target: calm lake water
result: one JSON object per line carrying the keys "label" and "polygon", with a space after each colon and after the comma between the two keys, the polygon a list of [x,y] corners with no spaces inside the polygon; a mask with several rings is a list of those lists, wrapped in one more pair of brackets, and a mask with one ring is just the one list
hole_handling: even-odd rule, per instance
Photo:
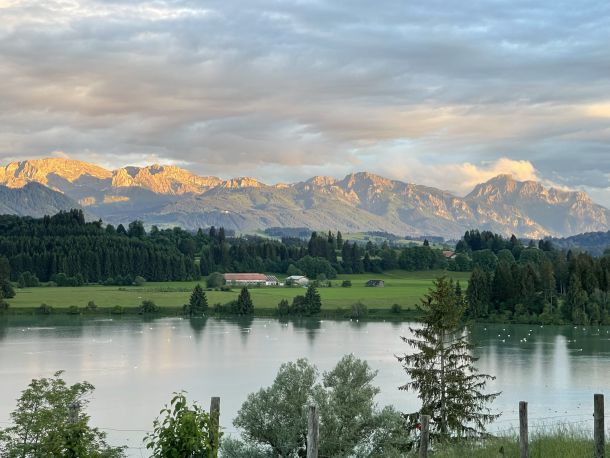
{"label": "calm lake water", "polygon": [[[267,319],[236,321],[212,319],[183,319],[171,318],[146,321],[136,318],[106,319],[59,317],[36,318],[15,316],[0,319],[0,379],[0,425],[6,425],[20,392],[33,377],[51,376],[56,370],[66,370],[65,377],[70,383],[85,379],[97,387],[89,408],[93,424],[107,430],[110,444],[128,444],[130,456],[147,456],[141,441],[161,408],[175,390],[187,390],[189,399],[198,401],[208,408],[210,396],[221,396],[221,423],[227,433],[234,433],[232,420],[247,394],[271,383],[281,363],[303,357],[310,359],[322,371],[331,369],[344,354],[351,353],[366,360],[379,372],[376,382],[382,389],[377,401],[380,405],[392,404],[401,411],[413,411],[419,407],[414,394],[397,391],[397,387],[406,381],[405,374],[393,355],[409,350],[399,337],[409,333],[409,323],[330,321],[309,320],[284,323]],[[592,420],[593,393],[610,393],[610,327],[560,327],[524,325],[476,325],[471,329],[476,345],[479,370],[497,376],[488,389],[502,392],[493,407],[504,414],[494,426],[497,431],[516,425],[518,401],[529,401],[530,424],[535,428],[547,423],[568,422],[588,427]]]}

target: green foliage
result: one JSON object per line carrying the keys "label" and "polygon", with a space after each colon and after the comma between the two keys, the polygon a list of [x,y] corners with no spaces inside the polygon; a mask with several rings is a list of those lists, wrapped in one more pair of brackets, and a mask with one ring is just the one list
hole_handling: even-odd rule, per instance
{"label": "green foliage", "polygon": [[202,288],[200,284],[197,284],[193,290],[189,300],[189,303],[185,305],[184,310],[185,314],[192,316],[200,316],[206,313],[208,309],[208,303],[206,295]]}
{"label": "green foliage", "polygon": [[146,283],[146,279],[144,277],[140,276],[136,276],[133,281],[133,285],[138,286],[142,286]]}
{"label": "green foliage", "polygon": [[399,388],[416,392],[422,403],[421,411],[412,413],[407,416],[411,428],[416,428],[421,413],[430,415],[432,419],[432,435],[438,438],[446,439],[452,436],[462,437],[484,434],[486,425],[493,421],[498,416],[491,413],[487,404],[495,399],[499,393],[487,394],[483,392],[486,383],[495,377],[478,373],[474,364],[477,359],[472,354],[473,347],[462,328],[461,321],[464,311],[464,302],[459,290],[453,281],[441,276],[435,281],[434,286],[423,299],[420,307],[424,328],[409,328],[414,337],[401,337],[416,352],[398,357],[409,378],[409,382]]}
{"label": "green foliage", "polygon": [[87,304],[86,309],[87,311],[92,312],[96,311],[98,307],[94,301],[89,301]]}
{"label": "green foliage", "polygon": [[153,424],[153,431],[145,439],[147,447],[155,458],[181,458],[186,457],[211,458],[217,456],[217,450],[221,434],[216,435],[210,415],[200,406],[196,403],[189,407],[185,394],[181,393],[175,393],[169,406],[165,406],[160,413],[161,418],[157,418]]}
{"label": "green foliage", "polygon": [[53,307],[47,304],[43,303],[37,308],[37,312],[44,315],[48,315],[52,313],[53,311]]}
{"label": "green foliage", "polygon": [[[56,372],[52,378],[33,379],[27,389],[23,391],[17,402],[17,407],[11,414],[12,426],[0,431],[0,451],[3,457],[10,458],[67,457],[117,458],[124,456],[123,448],[110,447],[105,441],[106,434],[89,425],[89,418],[84,411],[94,387],[85,381],[68,386],[61,377],[62,372]],[[70,407],[76,411],[71,418]]]}
{"label": "green foliage", "polygon": [[291,312],[290,305],[288,301],[289,300],[283,299],[278,303],[278,309],[277,311],[279,316],[285,316],[290,314]]}
{"label": "green foliage", "polygon": [[80,314],[80,311],[78,307],[74,305],[71,305],[68,310],[68,314],[72,315],[76,315]]}
{"label": "green foliage", "polygon": [[359,301],[351,305],[350,311],[349,312],[347,316],[352,319],[361,319],[365,318],[368,314],[368,309],[366,305]]}
{"label": "green foliage", "polygon": [[20,274],[18,280],[18,284],[19,288],[34,287],[38,287],[40,283],[38,278],[30,272],[29,271],[25,271]]}
{"label": "green foliage", "polygon": [[206,284],[207,288],[218,288],[224,285],[225,283],[224,275],[219,272],[213,272],[208,276],[206,280]]}
{"label": "green foliage", "polygon": [[296,267],[307,276],[311,278],[317,278],[317,275],[324,274],[326,278],[334,279],[337,275],[337,272],[328,260],[320,257],[313,257],[308,255],[296,261]]}
{"label": "green foliage", "polygon": [[358,360],[351,354],[342,359],[332,371],[324,374],[320,384],[317,369],[304,359],[282,365],[272,385],[248,396],[234,421],[234,425],[240,430],[243,441],[233,439],[222,444],[223,456],[240,457],[304,456],[306,449],[307,423],[307,405],[314,402],[318,405],[320,416],[320,456],[346,457],[357,456],[398,456],[399,452],[406,451],[408,437],[404,420],[399,413],[388,407],[380,411],[376,407],[374,399],[379,391],[372,383],[376,375],[365,361]]}
{"label": "green foliage", "polygon": [[289,313],[297,315],[310,316],[317,314],[321,311],[321,298],[314,283],[311,283],[308,287],[305,296],[298,295],[293,298],[292,304],[289,309]]}
{"label": "green foliage", "polygon": [[393,304],[390,309],[391,312],[395,314],[399,314],[402,312],[402,308],[401,305],[397,304]]}
{"label": "green foliage", "polygon": [[254,309],[253,303],[249,292],[247,287],[243,287],[241,290],[237,300],[235,304],[235,313],[239,315],[249,315],[253,313]]}
{"label": "green foliage", "polygon": [[124,314],[124,308],[121,306],[117,305],[112,308],[110,313],[114,315],[120,315]]}
{"label": "green foliage", "polygon": [[0,288],[0,313],[1,311],[5,311],[9,308],[9,304],[4,299],[2,290]]}
{"label": "green foliage", "polygon": [[491,302],[492,277],[489,273],[479,267],[475,267],[472,273],[468,286],[466,294],[468,307],[466,312],[468,317],[473,318],[477,318],[486,317],[490,311],[488,309]]}
{"label": "green foliage", "polygon": [[196,273],[194,260],[180,252],[178,248],[183,238],[194,239],[187,231],[169,229],[146,236],[137,224],[130,227],[131,237],[127,237],[118,230],[103,228],[99,222],[85,222],[82,211],[74,210],[43,218],[28,218],[9,215],[0,215],[0,254],[8,257],[13,268],[11,279],[17,281],[22,273],[30,272],[42,281],[47,282],[56,275],[63,274],[56,283],[61,286],[73,286],[85,283],[102,282],[109,278],[126,277],[133,279],[138,276],[154,281],[185,280],[194,278]]}
{"label": "green foliage", "polygon": [[352,284],[351,280],[343,280],[341,286],[347,288],[352,286]]}
{"label": "green foliage", "polygon": [[153,301],[149,300],[143,300],[139,308],[139,313],[142,314],[146,314],[157,313],[159,310],[159,308]]}

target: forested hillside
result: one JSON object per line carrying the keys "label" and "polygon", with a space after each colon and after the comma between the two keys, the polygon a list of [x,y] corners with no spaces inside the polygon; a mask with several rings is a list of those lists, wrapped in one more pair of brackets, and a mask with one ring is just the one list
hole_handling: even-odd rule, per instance
{"label": "forested hillside", "polygon": [[109,225],[104,228],[100,222],[86,222],[81,210],[73,210],[37,219],[28,217],[0,216],[0,256],[7,257],[11,268],[11,277],[14,281],[24,272],[30,272],[41,281],[50,281],[59,274],[72,279],[72,283],[101,282],[122,277],[133,278],[137,276],[158,281],[191,279],[199,275],[194,262],[194,253],[181,252],[178,248],[183,234],[185,239],[191,239],[190,235],[182,231],[165,231],[147,235],[141,223],[133,222],[127,230],[122,226],[115,228]]}

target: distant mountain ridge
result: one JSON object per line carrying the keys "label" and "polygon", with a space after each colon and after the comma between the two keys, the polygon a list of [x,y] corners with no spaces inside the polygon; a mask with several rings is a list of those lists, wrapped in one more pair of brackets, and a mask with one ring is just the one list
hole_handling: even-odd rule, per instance
{"label": "distant mountain ridge", "polygon": [[503,234],[529,238],[560,237],[586,232],[610,230],[610,211],[592,201],[586,193],[547,188],[535,181],[518,181],[507,175],[501,175],[478,185],[464,198],[436,188],[389,179],[367,172],[352,173],[341,179],[319,176],[297,183],[267,185],[253,178],[243,177],[226,180],[211,176],[199,176],[177,166],[157,165],[142,167],[125,167],[111,171],[90,163],[60,158],[50,158],[15,162],[0,168],[0,184],[15,189],[25,188],[28,183],[37,183],[64,195],[86,208],[88,212],[113,223],[126,222],[139,218],[148,224],[175,225],[192,228],[216,225],[243,232],[249,232],[270,227],[301,227],[350,231],[382,231],[398,234],[421,235],[438,235],[450,238],[460,237],[466,229],[476,228],[490,230]]}

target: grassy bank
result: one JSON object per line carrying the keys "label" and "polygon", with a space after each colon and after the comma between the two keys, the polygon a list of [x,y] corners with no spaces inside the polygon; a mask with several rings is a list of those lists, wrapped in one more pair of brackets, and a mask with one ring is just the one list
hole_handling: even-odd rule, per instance
{"label": "grassy bank", "polygon": [[[192,290],[197,282],[165,282],[163,283],[147,283],[142,286],[130,286],[124,287],[95,285],[78,287],[42,287],[17,289],[17,296],[9,300],[10,310],[14,313],[31,311],[44,303],[52,306],[55,311],[68,310],[70,306],[84,308],[89,301],[94,301],[98,307],[98,312],[109,313],[116,306],[122,307],[126,313],[135,313],[143,300],[151,300],[161,307],[161,314],[177,314],[188,300]],[[464,273],[434,271],[420,272],[393,271],[382,274],[345,275],[333,280],[333,287],[319,288],[323,306],[322,315],[332,317],[343,314],[353,304],[359,301],[366,305],[371,317],[391,317],[390,308],[393,304],[399,304],[405,313],[411,311],[432,284],[433,280],[444,273],[462,282],[464,289],[470,274]],[[272,316],[280,300],[285,299],[291,301],[294,296],[305,293],[303,288],[270,287],[252,287],[250,291],[255,308],[255,316]],[[231,291],[206,291],[210,306],[217,303],[225,304],[236,299],[239,293],[239,288],[235,288]],[[373,278],[385,280],[385,288],[373,288],[365,287],[366,281]],[[345,288],[340,286],[343,280],[350,280],[353,287]]]}
{"label": "grassy bank", "polygon": [[[529,458],[590,458],[593,454],[593,444],[592,433],[565,427],[560,427],[554,430],[545,433],[530,435],[529,446]],[[429,454],[430,458],[515,458],[519,458],[519,443],[518,436],[511,437],[501,437],[489,439],[476,443],[465,442],[453,445],[444,445],[435,447]],[[610,445],[606,444],[606,456],[610,456]]]}

